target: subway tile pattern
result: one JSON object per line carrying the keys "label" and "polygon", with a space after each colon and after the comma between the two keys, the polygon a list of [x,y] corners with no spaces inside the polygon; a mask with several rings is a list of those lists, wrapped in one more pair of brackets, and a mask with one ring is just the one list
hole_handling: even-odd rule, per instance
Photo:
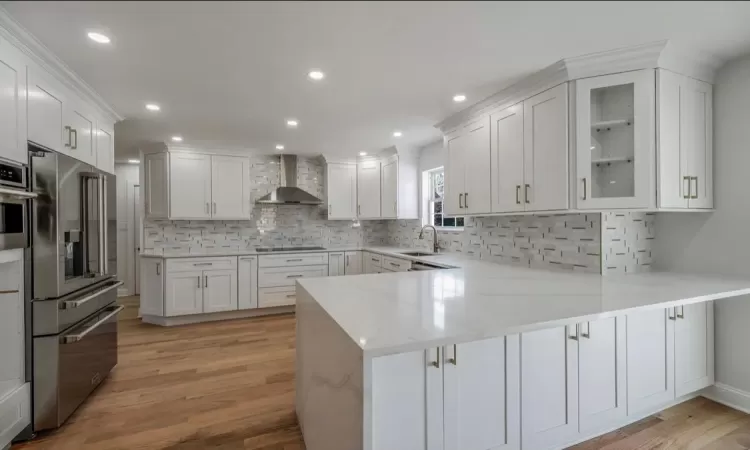
{"label": "subway tile pattern", "polygon": [[652,245],[655,238],[654,227],[655,213],[627,212],[604,212],[602,216],[602,274],[636,273],[650,271],[652,260]]}
{"label": "subway tile pattern", "polygon": [[[537,215],[466,218],[464,231],[442,231],[437,234],[441,248],[451,251],[464,253],[478,259],[527,267],[566,270],[594,273],[601,273],[601,215],[597,213],[585,214]],[[431,231],[426,232],[425,239],[419,241],[418,236],[421,225],[419,220],[402,220],[389,223],[389,235],[392,245],[429,249],[432,242]]]}

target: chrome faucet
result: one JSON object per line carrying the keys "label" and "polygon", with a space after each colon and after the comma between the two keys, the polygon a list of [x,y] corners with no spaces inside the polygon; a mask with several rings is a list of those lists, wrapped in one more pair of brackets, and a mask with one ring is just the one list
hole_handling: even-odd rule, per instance
{"label": "chrome faucet", "polygon": [[420,240],[424,238],[424,232],[425,228],[432,228],[433,232],[433,253],[439,253],[438,237],[436,228],[432,225],[428,224],[423,226],[421,230],[420,229],[419,238]]}

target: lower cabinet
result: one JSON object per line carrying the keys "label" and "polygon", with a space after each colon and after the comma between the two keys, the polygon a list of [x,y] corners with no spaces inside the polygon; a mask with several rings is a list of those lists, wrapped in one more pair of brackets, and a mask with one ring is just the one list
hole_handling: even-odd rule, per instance
{"label": "lower cabinet", "polygon": [[244,256],[238,258],[238,310],[258,308],[258,265],[256,256]]}
{"label": "lower cabinet", "polygon": [[345,252],[330,252],[329,255],[329,270],[328,275],[333,276],[346,275],[346,269]]}
{"label": "lower cabinet", "polygon": [[165,292],[165,316],[174,316],[194,314],[198,314],[203,312],[203,271],[194,271],[174,273],[167,274]]}
{"label": "lower cabinet", "polygon": [[679,397],[714,384],[714,327],[713,302],[704,302],[675,308],[675,396]]}
{"label": "lower cabinet", "polygon": [[[222,257],[220,258],[192,258],[168,260],[166,274],[164,278],[164,316],[169,317],[196,314],[238,310],[238,270],[236,257]],[[156,272],[161,271],[157,265]]]}
{"label": "lower cabinet", "polygon": [[373,358],[372,366],[372,450],[408,449],[453,450],[507,450],[520,448],[519,372],[518,368],[519,354],[518,335],[441,347],[422,351]]}
{"label": "lower cabinet", "polygon": [[238,294],[237,269],[233,270],[203,271],[204,284],[203,305],[203,312],[207,313],[238,310]]}
{"label": "lower cabinet", "polygon": [[359,251],[350,251],[345,253],[345,275],[355,275],[363,273],[362,266],[362,256],[363,252]]}
{"label": "lower cabinet", "polygon": [[363,273],[369,274],[372,273],[382,273],[381,267],[382,263],[382,255],[368,252],[363,252]]}

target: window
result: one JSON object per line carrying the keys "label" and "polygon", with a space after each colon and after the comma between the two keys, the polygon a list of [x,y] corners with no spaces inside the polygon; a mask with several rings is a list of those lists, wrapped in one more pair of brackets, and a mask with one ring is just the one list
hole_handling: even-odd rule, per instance
{"label": "window", "polygon": [[427,182],[428,187],[427,194],[427,199],[428,203],[427,208],[427,223],[439,228],[462,228],[464,225],[464,217],[444,217],[443,212],[444,184],[444,171],[443,167],[427,172],[428,179]]}

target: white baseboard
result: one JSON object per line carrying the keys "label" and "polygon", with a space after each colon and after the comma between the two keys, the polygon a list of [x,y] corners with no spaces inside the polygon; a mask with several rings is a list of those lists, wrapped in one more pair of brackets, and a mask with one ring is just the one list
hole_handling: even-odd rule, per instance
{"label": "white baseboard", "polygon": [[737,410],[750,414],[750,393],[730,386],[722,383],[717,382],[712,386],[710,386],[702,391],[701,395],[716,402]]}
{"label": "white baseboard", "polygon": [[142,315],[141,320],[146,323],[163,326],[174,326],[183,325],[206,322],[226,320],[255,317],[288,313],[293,313],[295,310],[295,306],[283,306],[268,308],[262,308],[239,311],[233,311],[173,317],[165,317],[149,315]]}

